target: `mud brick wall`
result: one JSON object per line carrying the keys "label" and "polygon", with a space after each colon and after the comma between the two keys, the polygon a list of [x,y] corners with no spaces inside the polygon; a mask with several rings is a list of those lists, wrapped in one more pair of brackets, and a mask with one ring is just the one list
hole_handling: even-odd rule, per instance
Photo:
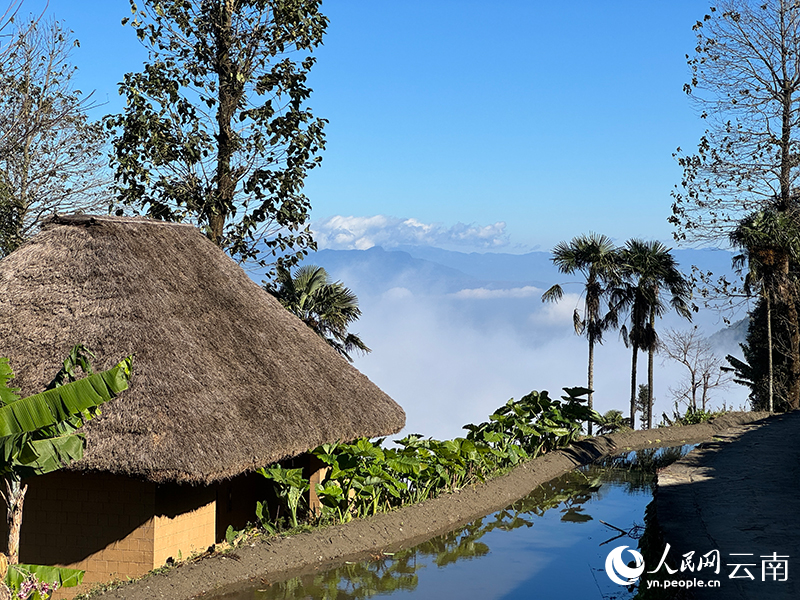
{"label": "mud brick wall", "polygon": [[20,546],[20,562],[27,563],[58,565],[86,570],[84,581],[88,583],[106,581],[114,577],[121,578],[140,576],[153,568],[153,514],[155,507],[155,484],[107,474],[83,474],[61,471],[31,479],[25,501]]}
{"label": "mud brick wall", "polygon": [[175,560],[188,557],[193,553],[205,550],[215,544],[216,516],[216,490],[212,487],[198,487],[171,485],[160,485],[156,487],[153,547],[153,562],[151,568],[162,566],[170,556]]}
{"label": "mud brick wall", "polygon": [[[69,598],[90,588],[93,584],[138,577],[164,564],[168,557],[187,557],[194,552],[205,550],[215,542],[217,489],[213,486],[199,487],[157,484],[104,473],[85,474],[66,471],[59,471],[44,476],[31,478],[25,500],[20,548],[20,562],[64,566],[86,571],[82,587],[57,591],[54,600]],[[0,535],[7,536],[7,527],[4,518],[0,523]]]}

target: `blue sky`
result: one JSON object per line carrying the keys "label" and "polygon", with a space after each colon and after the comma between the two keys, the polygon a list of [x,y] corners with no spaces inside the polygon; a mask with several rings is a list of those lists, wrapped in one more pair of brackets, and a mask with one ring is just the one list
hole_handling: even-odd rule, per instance
{"label": "blue sky", "polygon": [[[622,241],[635,236],[671,242],[670,191],[681,176],[672,154],[677,147],[694,148],[703,128],[681,88],[689,76],[684,57],[695,46],[691,25],[704,14],[707,4],[694,0],[636,2],[483,0],[327,0],[322,7],[332,22],[311,76],[314,113],[329,120],[323,164],[306,181],[319,246],[336,249],[429,245],[463,251],[503,251],[548,250],[557,242],[594,229]],[[501,403],[535,389],[549,389],[556,395],[562,386],[584,384],[586,373],[586,340],[573,334],[572,311],[580,303],[576,293],[557,305],[543,305],[538,297],[554,280],[534,284],[524,269],[513,282],[505,271],[490,292],[477,280],[459,292],[440,292],[441,276],[425,278],[424,273],[384,267],[384,287],[376,290],[374,273],[361,273],[356,263],[331,272],[357,291],[364,313],[355,330],[374,351],[356,359],[356,366],[407,409],[409,429],[444,438],[459,435],[462,423],[480,421]],[[130,12],[127,0],[83,1],[51,0],[49,11],[73,29],[82,46],[74,53],[78,85],[104,103],[95,116],[122,110],[116,86],[126,72],[139,70],[146,55],[131,29],[119,24]],[[598,409],[625,408],[629,389],[629,352],[613,333],[597,354],[595,376]],[[656,394],[658,411],[672,410],[670,388],[683,375],[679,368],[657,360]],[[744,392],[739,388],[723,396],[732,407],[742,403]],[[723,326],[718,316],[705,317],[705,335]],[[675,317],[663,326],[689,327]],[[32,11],[40,0],[25,0]]]}
{"label": "blue sky", "polygon": [[[411,220],[442,234],[427,241],[462,238],[461,249],[517,251],[550,248],[559,241],[590,230],[606,233],[621,242],[633,235],[671,241],[669,190],[680,180],[680,171],[671,155],[676,147],[694,148],[703,128],[681,88],[689,76],[684,57],[695,46],[691,25],[703,16],[709,4],[695,0],[552,3],[541,1],[406,0],[402,2],[329,0],[322,5],[331,22],[310,81],[314,91],[310,103],[317,115],[330,120],[322,166],[308,177],[307,192],[313,207],[312,217],[322,230],[332,217],[382,217],[383,243],[390,246],[397,226]],[[128,0],[51,0],[48,13],[66,22],[82,45],[74,54],[79,86],[107,104],[100,113],[117,111],[122,107],[115,88],[125,72],[139,69],[145,54],[131,29],[120,26],[120,19],[130,13]],[[457,236],[470,226],[484,236]],[[26,0],[25,7],[35,11],[42,1]]]}

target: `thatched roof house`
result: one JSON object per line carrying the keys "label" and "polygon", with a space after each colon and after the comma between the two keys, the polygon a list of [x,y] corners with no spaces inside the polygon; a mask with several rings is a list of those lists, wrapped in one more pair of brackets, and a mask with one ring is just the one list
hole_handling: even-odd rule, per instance
{"label": "thatched roof house", "polygon": [[14,382],[26,394],[40,391],[50,380],[73,344],[83,343],[97,354],[96,368],[108,368],[125,355],[134,353],[134,378],[129,390],[103,408],[103,415],[86,425],[87,453],[76,469],[125,476],[155,484],[212,484],[304,452],[324,442],[395,433],[404,426],[404,410],[251,280],[232,260],[193,227],[134,218],[73,216],[53,218],[36,237],[0,262],[0,356],[8,357],[17,375]]}

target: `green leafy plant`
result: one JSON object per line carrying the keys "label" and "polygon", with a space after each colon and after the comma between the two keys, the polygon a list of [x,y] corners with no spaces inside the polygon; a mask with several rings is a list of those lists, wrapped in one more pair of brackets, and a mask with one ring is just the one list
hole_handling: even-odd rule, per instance
{"label": "green leafy plant", "polygon": [[726,411],[709,411],[689,406],[683,416],[680,413],[676,402],[672,417],[668,417],[666,413],[662,413],[662,422],[659,427],[692,425],[708,421],[713,418],[723,415]]}
{"label": "green leafy plant", "polygon": [[[18,580],[27,580],[34,575],[39,582],[56,583],[62,586],[75,585],[78,578],[67,569],[56,579],[54,574],[63,572],[54,568],[41,568],[30,565],[18,568],[19,540],[23,504],[28,485],[22,485],[23,479],[52,472],[82,457],[86,441],[79,430],[82,425],[99,413],[99,406],[127,389],[132,367],[132,357],[125,358],[113,368],[97,374],[92,374],[89,359],[91,353],[82,346],[76,346],[64,362],[61,370],[45,392],[22,398],[17,395],[18,389],[9,387],[8,383],[14,375],[7,358],[0,358],[0,474],[4,478],[6,491],[2,494],[6,504],[9,527],[7,550],[10,567],[6,576],[6,585],[21,585]],[[76,368],[82,369],[89,374],[83,379],[76,379]]]}
{"label": "green leafy plant", "polygon": [[[298,527],[299,523],[297,517],[299,507],[304,494],[309,488],[309,481],[302,477],[302,469],[298,468],[294,469],[288,469],[279,465],[267,468],[263,468],[258,471],[266,478],[273,481],[275,485],[277,495],[288,509],[292,527]],[[261,518],[263,519],[263,507]]]}
{"label": "green leafy plant", "polygon": [[490,416],[490,421],[475,425],[464,425],[468,432],[467,439],[478,441],[487,445],[498,460],[498,468],[516,465],[521,460],[567,445],[577,439],[581,433],[582,421],[601,423],[603,418],[594,410],[584,405],[584,397],[589,391],[585,387],[563,388],[567,395],[560,400],[550,398],[547,391],[538,392],[534,391],[517,401],[512,399]]}
{"label": "green leafy plant", "polygon": [[598,435],[604,435],[630,429],[630,419],[624,417],[621,411],[614,409],[612,409],[603,414],[602,418],[602,422],[599,423],[598,431]]}
{"label": "green leafy plant", "polygon": [[[603,417],[585,405],[587,388],[565,388],[566,395],[559,399],[551,399],[546,391],[532,392],[518,401],[510,400],[492,414],[487,422],[476,425],[467,425],[468,436],[442,441],[413,434],[396,441],[397,448],[383,448],[383,439],[371,440],[362,438],[350,443],[325,443],[310,452],[328,467],[325,479],[314,488],[322,506],[322,518],[343,522],[425,499],[481,481],[527,459],[566,445],[579,438],[583,421],[601,423]],[[275,482],[277,495],[290,512],[293,527],[297,527],[300,499],[308,488],[308,480],[301,477],[301,470],[274,466],[260,471]],[[280,518],[271,519],[265,502],[259,502],[256,508],[257,516],[268,531],[274,531]]]}

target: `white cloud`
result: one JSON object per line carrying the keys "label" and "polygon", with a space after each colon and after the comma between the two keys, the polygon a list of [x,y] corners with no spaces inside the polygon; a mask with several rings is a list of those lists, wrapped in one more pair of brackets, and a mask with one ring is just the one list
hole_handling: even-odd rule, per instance
{"label": "white cloud", "polygon": [[391,301],[408,299],[413,297],[413,293],[407,288],[403,287],[393,287],[388,290],[382,294],[383,299]]}
{"label": "white cloud", "polygon": [[532,314],[530,318],[533,323],[541,325],[555,325],[564,324],[573,327],[573,314],[576,309],[582,314],[584,307],[584,302],[581,295],[572,293],[565,293],[561,300],[557,302],[547,302],[543,304],[540,310]]}
{"label": "white cloud", "polygon": [[538,296],[543,291],[533,286],[525,286],[516,288],[496,289],[479,288],[463,289],[451,295],[460,299],[471,299],[484,300],[508,298],[526,298]]}
{"label": "white cloud", "polygon": [[420,245],[477,250],[491,250],[509,246],[509,236],[505,231],[506,223],[501,221],[487,225],[457,223],[449,228],[439,223],[427,224],[412,218],[399,218],[383,215],[376,215],[371,217],[335,216],[312,223],[312,229],[319,248],[324,249],[351,250],[365,250],[377,245],[388,248],[404,245]]}
{"label": "white cloud", "polygon": [[[461,313],[462,302],[451,304],[439,298],[384,293],[378,296],[366,296],[362,304],[364,313],[356,329],[372,349],[370,355],[356,357],[356,366],[400,404],[406,410],[407,424],[402,433],[389,439],[398,439],[408,433],[417,433],[442,439],[465,435],[461,425],[485,421],[492,412],[512,397],[519,398],[532,390],[548,389],[553,397],[561,396],[561,387],[585,385],[587,345],[586,339],[573,333],[570,323],[559,334],[518,336],[514,321],[488,328],[476,326]],[[613,408],[625,409],[629,382],[629,351],[621,343],[597,348],[595,374],[597,408],[603,411]]]}
{"label": "white cloud", "polygon": [[[357,293],[363,313],[353,330],[373,349],[369,355],[355,357],[356,366],[404,408],[408,419],[404,432],[389,439],[397,439],[412,431],[442,439],[463,435],[462,424],[480,422],[511,397],[518,398],[532,390],[549,390],[552,397],[561,396],[561,387],[587,384],[588,343],[585,337],[574,334],[572,315],[576,308],[582,313],[584,306],[578,284],[557,303],[540,302],[541,291],[524,280],[497,281],[494,286],[467,288],[455,293],[444,293],[433,275],[388,265],[377,281],[373,279],[375,271],[356,260],[331,272],[335,279],[341,279]],[[594,349],[595,408],[602,413],[613,408],[626,412],[629,404],[631,350],[625,347],[616,331],[609,331]],[[683,375],[681,366],[658,357],[655,384],[657,422],[663,412],[671,413],[673,401],[669,390]],[[737,408],[747,395],[744,387],[736,387],[715,399],[715,407],[724,401]],[[686,322],[670,312],[658,325],[660,332],[669,327],[687,328]],[[388,217],[364,218],[363,232],[379,229],[380,222]],[[639,352],[640,381],[646,380],[647,355]],[[710,332],[720,327],[719,322],[709,322]],[[695,323],[705,318],[702,313],[696,316]],[[430,226],[418,223],[420,231]]]}

